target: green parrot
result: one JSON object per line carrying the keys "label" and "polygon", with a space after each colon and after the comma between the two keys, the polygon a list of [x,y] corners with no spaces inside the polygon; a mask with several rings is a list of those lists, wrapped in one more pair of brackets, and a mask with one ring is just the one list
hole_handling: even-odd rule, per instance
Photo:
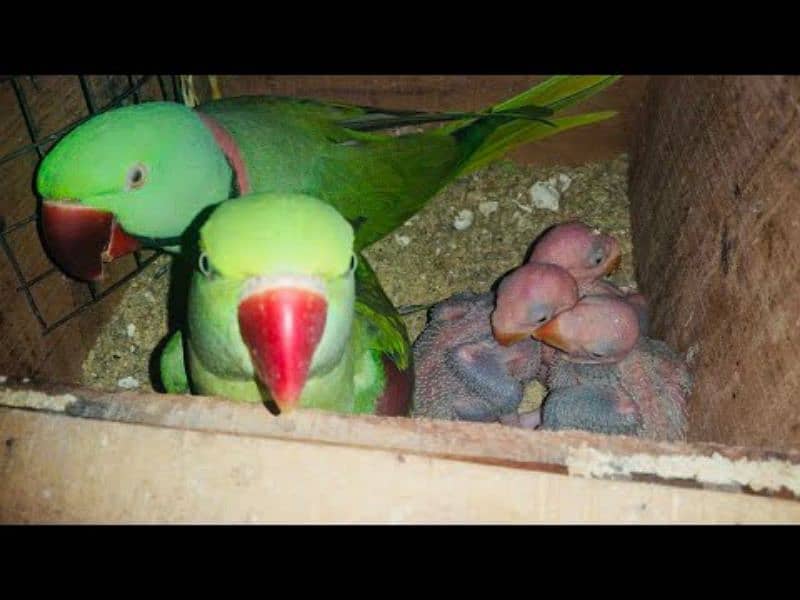
{"label": "green parrot", "polygon": [[[334,206],[354,226],[356,252],[399,227],[449,182],[496,159],[519,145],[613,116],[612,111],[558,117],[554,114],[601,91],[618,78],[603,76],[561,76],[549,78],[520,95],[480,113],[443,113],[401,112],[290,98],[253,96],[216,100],[192,109],[178,103],[152,102],[120,108],[95,116],[71,131],[43,158],[35,184],[41,199],[42,240],[51,257],[66,273],[85,281],[103,277],[103,264],[143,246],[180,251],[182,246],[194,247],[197,230],[215,204],[252,192],[287,192],[312,195]],[[436,128],[398,136],[379,132],[403,125],[446,122]]]}
{"label": "green parrot", "polygon": [[393,309],[379,287],[369,285],[375,278],[354,249],[354,229],[333,207],[311,196],[287,193],[259,193],[242,196],[238,201],[219,204],[199,231],[200,257],[191,281],[186,328],[171,338],[161,359],[162,378],[169,391],[183,391],[187,386],[197,393],[222,396],[241,401],[274,403],[282,414],[300,406],[340,412],[407,415],[411,407],[412,377],[408,341],[401,323],[395,320]]}

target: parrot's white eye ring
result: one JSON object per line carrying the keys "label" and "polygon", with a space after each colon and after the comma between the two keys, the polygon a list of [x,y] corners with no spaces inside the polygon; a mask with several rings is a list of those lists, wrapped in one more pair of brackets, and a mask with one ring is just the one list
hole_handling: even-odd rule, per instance
{"label": "parrot's white eye ring", "polygon": [[147,167],[141,163],[137,163],[128,170],[126,177],[126,181],[125,185],[127,190],[139,189],[146,183],[147,177]]}
{"label": "parrot's white eye ring", "polygon": [[198,267],[202,274],[206,277],[211,277],[212,273],[212,269],[207,255],[205,252],[202,252],[199,257],[198,262]]}

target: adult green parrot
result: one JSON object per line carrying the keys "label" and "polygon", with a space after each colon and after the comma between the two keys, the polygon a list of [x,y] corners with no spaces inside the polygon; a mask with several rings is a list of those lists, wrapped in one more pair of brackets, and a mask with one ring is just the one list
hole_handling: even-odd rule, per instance
{"label": "adult green parrot", "polygon": [[[95,116],[70,132],[44,157],[35,183],[42,200],[41,221],[44,244],[53,260],[67,273],[84,281],[102,278],[103,264],[143,246],[179,250],[182,243],[188,246],[211,206],[249,192],[288,192],[312,195],[334,206],[355,228],[355,247],[357,251],[393,231],[422,208],[429,199],[455,178],[484,165],[522,144],[612,116],[609,111],[562,117],[553,114],[599,92],[617,79],[603,76],[558,76],[546,80],[528,91],[481,113],[445,113],[394,112],[340,104],[279,97],[243,97],[213,101],[193,109],[177,103],[154,102],[120,108]],[[404,124],[450,121],[427,131],[397,136],[377,132]]]}
{"label": "adult green parrot", "polygon": [[221,203],[200,228],[200,257],[190,287],[187,322],[183,335],[179,332],[168,343],[161,360],[162,378],[169,392],[181,392],[188,386],[196,393],[224,396],[238,401],[273,401],[283,414],[299,406],[351,413],[409,414],[413,378],[406,332],[380,288],[371,286],[375,279],[355,252],[353,228],[332,206],[310,196],[284,193],[247,194],[235,202]]}

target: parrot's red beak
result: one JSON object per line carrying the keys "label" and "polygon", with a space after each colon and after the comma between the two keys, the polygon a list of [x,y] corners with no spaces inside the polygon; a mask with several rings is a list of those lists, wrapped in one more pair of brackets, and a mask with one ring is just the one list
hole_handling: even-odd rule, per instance
{"label": "parrot's red beak", "polygon": [[296,407],[306,382],[313,355],[324,331],[327,314],[327,301],[321,292],[303,286],[277,285],[260,288],[245,294],[239,303],[238,318],[241,335],[249,350],[258,377],[268,388],[272,397],[282,412],[288,412]]}
{"label": "parrot's red beak", "polygon": [[103,278],[103,264],[137,250],[140,246],[139,242],[124,231],[119,225],[111,212],[71,203],[55,201],[43,201],[41,213],[42,227],[45,248],[60,268],[70,276],[87,281],[95,281]]}
{"label": "parrot's red beak", "polygon": [[544,325],[534,330],[532,336],[536,339],[565,352],[569,352],[568,345],[561,335],[559,324],[559,319],[556,317]]}

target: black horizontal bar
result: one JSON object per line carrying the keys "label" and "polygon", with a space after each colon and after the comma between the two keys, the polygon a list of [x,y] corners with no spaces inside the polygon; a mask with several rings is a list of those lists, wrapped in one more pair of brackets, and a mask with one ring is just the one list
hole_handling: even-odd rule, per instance
{"label": "black horizontal bar", "polygon": [[50,275],[58,271],[57,267],[51,267],[51,268],[42,273],[27,281],[15,290],[19,292],[26,288],[29,288]]}
{"label": "black horizontal bar", "polygon": [[4,235],[10,233],[15,230],[35,220],[36,218],[36,214],[32,214],[10,225],[5,229],[0,232],[0,234]]}

